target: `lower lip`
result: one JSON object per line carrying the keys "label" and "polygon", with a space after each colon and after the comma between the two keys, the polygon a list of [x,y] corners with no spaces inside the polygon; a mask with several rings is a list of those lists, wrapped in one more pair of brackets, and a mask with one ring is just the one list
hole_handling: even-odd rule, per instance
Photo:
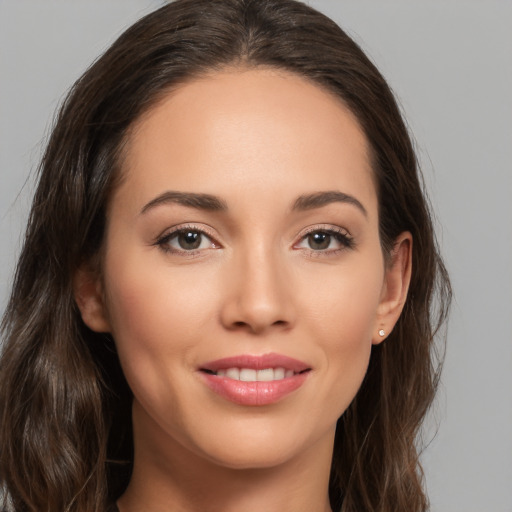
{"label": "lower lip", "polygon": [[297,389],[304,383],[310,371],[279,380],[259,382],[255,381],[246,382],[201,372],[203,378],[210,389],[222,397],[230,401],[240,405],[253,406],[260,406],[267,405],[278,402]]}

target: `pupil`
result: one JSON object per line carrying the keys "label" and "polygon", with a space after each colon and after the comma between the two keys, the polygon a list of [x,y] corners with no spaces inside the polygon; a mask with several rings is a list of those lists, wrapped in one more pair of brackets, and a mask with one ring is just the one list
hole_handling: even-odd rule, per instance
{"label": "pupil", "polygon": [[179,244],[181,248],[189,250],[198,248],[201,242],[201,234],[197,232],[186,232],[179,235]]}
{"label": "pupil", "polygon": [[326,233],[320,233],[315,233],[308,236],[309,244],[312,249],[319,250],[328,248],[330,243],[330,235]]}

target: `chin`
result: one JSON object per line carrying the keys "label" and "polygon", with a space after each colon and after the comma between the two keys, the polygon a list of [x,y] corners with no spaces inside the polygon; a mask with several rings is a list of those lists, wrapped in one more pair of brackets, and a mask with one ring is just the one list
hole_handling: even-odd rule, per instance
{"label": "chin", "polygon": [[276,447],[273,443],[262,444],[255,446],[252,442],[242,446],[235,444],[231,444],[228,450],[220,450],[210,451],[208,456],[212,462],[218,466],[234,470],[271,469],[282,465],[289,461],[293,460],[297,453],[293,450],[288,450]]}
{"label": "chin", "polygon": [[218,466],[237,470],[260,469],[269,469],[297,461],[310,450],[315,450],[320,442],[325,443],[332,449],[332,443],[334,439],[334,428],[322,433],[316,432],[308,432],[303,425],[296,424],[296,429],[286,428],[282,425],[264,425],[260,423],[249,427],[237,429],[234,432],[227,428],[222,436],[211,437],[195,443],[196,448],[200,448],[202,457],[206,458]]}

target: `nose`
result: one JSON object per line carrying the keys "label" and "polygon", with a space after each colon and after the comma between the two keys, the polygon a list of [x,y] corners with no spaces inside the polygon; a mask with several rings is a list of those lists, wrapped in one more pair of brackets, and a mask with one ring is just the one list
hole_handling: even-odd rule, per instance
{"label": "nose", "polygon": [[259,252],[250,251],[232,260],[228,271],[229,275],[225,289],[226,293],[221,312],[221,320],[225,328],[249,332],[253,334],[264,334],[272,330],[286,330],[291,328],[295,322],[295,312],[293,296],[293,286],[284,263],[279,257],[270,250],[260,250]]}

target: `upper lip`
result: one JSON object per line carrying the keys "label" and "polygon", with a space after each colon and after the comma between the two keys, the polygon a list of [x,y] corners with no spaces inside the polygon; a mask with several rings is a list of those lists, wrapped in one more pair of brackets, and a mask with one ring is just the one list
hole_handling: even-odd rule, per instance
{"label": "upper lip", "polygon": [[216,372],[223,369],[234,368],[246,368],[258,370],[273,368],[283,368],[286,370],[293,370],[296,374],[311,369],[307,364],[299,360],[283,355],[275,353],[268,353],[261,355],[252,355],[246,354],[229,357],[224,358],[208,362],[200,366],[199,370],[206,370],[212,372]]}

